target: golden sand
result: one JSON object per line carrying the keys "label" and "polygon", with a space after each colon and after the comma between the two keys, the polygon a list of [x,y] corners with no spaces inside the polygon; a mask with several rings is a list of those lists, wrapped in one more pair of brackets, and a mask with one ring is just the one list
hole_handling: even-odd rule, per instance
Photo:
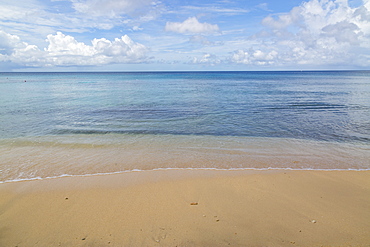
{"label": "golden sand", "polygon": [[85,177],[70,177],[32,181],[6,183],[0,184],[0,246],[156,246],[370,246],[370,171],[226,171],[204,170],[166,170],[157,171],[130,172],[121,174]]}

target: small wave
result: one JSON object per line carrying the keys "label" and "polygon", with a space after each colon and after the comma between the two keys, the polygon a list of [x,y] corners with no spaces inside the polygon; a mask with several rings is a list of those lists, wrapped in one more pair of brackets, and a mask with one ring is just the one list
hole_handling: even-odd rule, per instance
{"label": "small wave", "polygon": [[349,106],[341,104],[330,104],[322,102],[294,102],[296,103],[291,103],[269,107],[268,108],[268,109],[277,110],[295,110],[293,109],[302,110],[332,110],[343,109],[347,109],[350,107]]}
{"label": "small wave", "polygon": [[156,168],[148,170],[136,169],[121,171],[105,173],[81,174],[64,174],[56,176],[40,177],[29,178],[9,179],[11,180],[0,181],[0,184],[29,181],[42,180],[56,179],[70,177],[85,177],[102,176],[120,174],[136,172],[160,171],[172,170],[187,171],[185,170],[204,171],[359,171],[357,172],[366,171],[370,171],[370,168],[362,169],[347,168],[345,169],[335,169],[313,168],[277,168],[273,167],[263,168],[192,168]]}

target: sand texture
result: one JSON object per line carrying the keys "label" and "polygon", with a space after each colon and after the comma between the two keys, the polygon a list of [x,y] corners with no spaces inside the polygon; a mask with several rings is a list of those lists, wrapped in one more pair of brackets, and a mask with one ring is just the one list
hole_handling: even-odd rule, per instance
{"label": "sand texture", "polygon": [[224,171],[202,170],[159,170],[86,177],[70,177],[32,181],[6,183],[0,184],[0,247],[58,246],[370,246],[370,171]]}

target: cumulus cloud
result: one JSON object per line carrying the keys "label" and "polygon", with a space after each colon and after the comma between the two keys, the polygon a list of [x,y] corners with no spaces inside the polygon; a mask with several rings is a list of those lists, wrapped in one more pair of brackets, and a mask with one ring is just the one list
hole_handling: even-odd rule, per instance
{"label": "cumulus cloud", "polygon": [[214,65],[219,64],[221,63],[221,59],[220,59],[215,55],[207,53],[200,57],[193,57],[192,62],[190,63],[197,64],[205,64]]}
{"label": "cumulus cloud", "polygon": [[248,64],[257,65],[273,65],[277,63],[278,61],[278,52],[274,50],[267,52],[266,52],[259,50],[249,49],[248,51],[240,50],[237,51],[233,53],[231,60],[236,63]]}
{"label": "cumulus cloud", "polygon": [[58,34],[54,35],[51,34],[47,36],[47,40],[46,40],[49,44],[47,49],[44,50],[48,52],[50,56],[70,55],[91,56],[95,53],[94,48],[94,47],[86,45],[85,44],[81,42],[77,42],[74,37],[67,35],[62,34],[64,33],[58,32],[56,33]]}
{"label": "cumulus cloud", "polygon": [[[260,64],[264,65],[268,64],[291,65],[299,64],[324,65],[338,65],[343,64],[348,65],[348,61],[352,62],[354,66],[370,66],[370,0],[364,0],[362,6],[358,7],[350,7],[347,0],[310,0],[292,9],[289,13],[285,13],[278,15],[271,15],[263,19],[262,24],[267,28],[251,38],[255,41],[253,46],[233,52],[230,60],[236,63],[255,64]],[[257,49],[260,53],[256,54]]]}
{"label": "cumulus cloud", "polygon": [[347,21],[342,21],[335,24],[330,24],[322,28],[322,35],[324,36],[331,37],[335,38],[336,42],[343,43],[347,42],[353,45],[355,45],[360,44],[359,39],[362,34],[363,36],[363,32],[361,32],[359,27],[355,24]]}
{"label": "cumulus cloud", "polygon": [[219,29],[218,25],[215,25],[207,23],[200,23],[196,17],[191,17],[189,18],[183,22],[167,22],[165,28],[165,30],[170,32],[185,33],[211,33],[219,31]]}
{"label": "cumulus cloud", "polygon": [[0,30],[0,61],[5,62],[10,62],[25,66],[41,67],[60,66],[80,66],[102,65],[116,63],[138,63],[146,61],[147,48],[143,45],[132,40],[126,35],[111,41],[104,38],[91,40],[91,45],[76,41],[74,37],[58,32],[54,35],[48,35],[46,40],[49,44],[47,48],[41,50],[36,46],[22,42],[18,36],[8,34]]}
{"label": "cumulus cloud", "polygon": [[38,47],[34,45],[30,45],[25,42],[22,42],[18,36],[9,34],[4,32],[5,31],[0,30],[0,62],[10,62],[26,66],[32,63],[38,62],[40,56],[42,56],[42,52],[38,48]]}
{"label": "cumulus cloud", "polygon": [[3,55],[11,55],[13,51],[14,48],[17,47],[24,46],[25,44],[21,42],[20,41],[19,37],[15,35],[11,35],[4,32],[0,30],[0,54]]}

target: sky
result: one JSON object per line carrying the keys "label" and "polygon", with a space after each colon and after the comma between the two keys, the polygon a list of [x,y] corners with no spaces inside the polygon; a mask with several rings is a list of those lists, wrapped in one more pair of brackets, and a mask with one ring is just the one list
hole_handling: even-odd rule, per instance
{"label": "sky", "polygon": [[178,0],[22,0],[0,0],[0,71],[170,71],[198,71],[202,70],[231,71],[290,70],[333,70],[370,69],[370,0],[221,0],[217,1],[197,0],[182,1]]}

